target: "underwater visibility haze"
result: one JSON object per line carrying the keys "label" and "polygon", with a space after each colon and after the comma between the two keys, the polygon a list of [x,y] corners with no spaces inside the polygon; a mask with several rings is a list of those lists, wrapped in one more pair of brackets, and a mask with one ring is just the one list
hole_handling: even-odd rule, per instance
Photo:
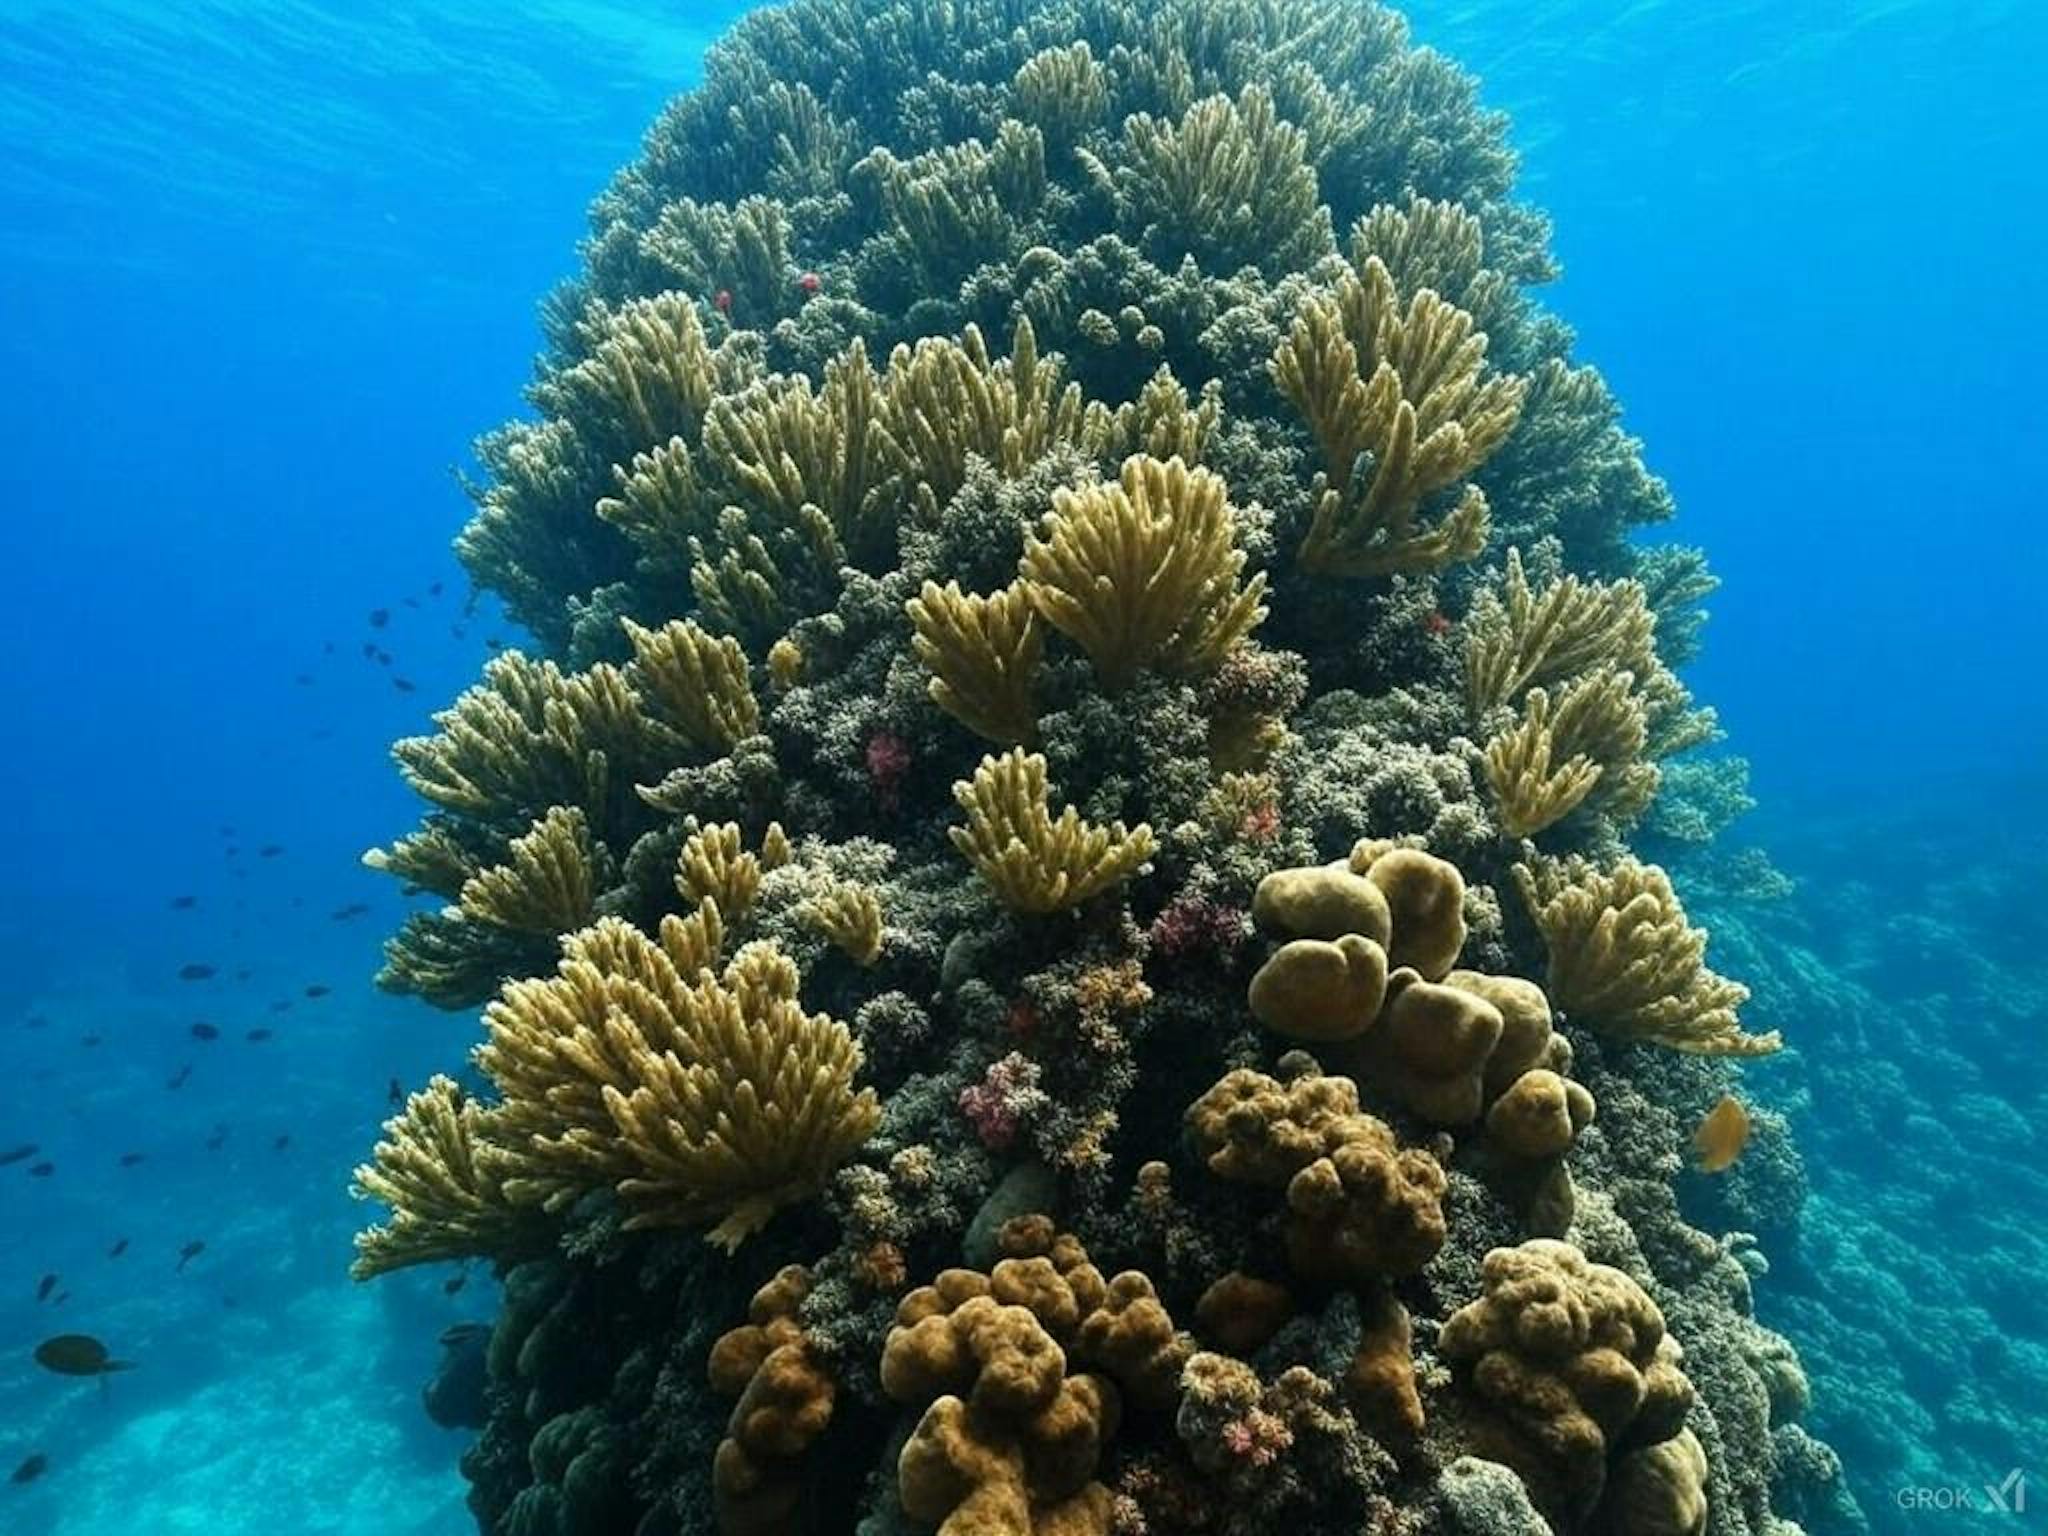
{"label": "underwater visibility haze", "polygon": [[2046,158],[2030,102],[2048,11],[2002,0],[789,0],[783,4],[0,0],[0,476],[12,562],[0,1040],[0,1534],[626,1536],[1785,1536],[2037,1525],[2048,1506],[2048,1162],[2043,1158],[2048,716],[2039,645]]}

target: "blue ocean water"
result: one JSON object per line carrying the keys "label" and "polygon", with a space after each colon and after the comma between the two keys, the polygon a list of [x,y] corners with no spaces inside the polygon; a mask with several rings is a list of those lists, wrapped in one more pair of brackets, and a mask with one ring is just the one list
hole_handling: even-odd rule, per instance
{"label": "blue ocean water", "polygon": [[[488,1276],[437,1272],[349,1286],[347,1170],[374,1138],[392,1078],[413,1085],[466,1044],[470,1025],[368,987],[400,900],[355,861],[413,815],[386,748],[469,681],[503,621],[469,600],[447,544],[468,509],[450,471],[514,398],[538,343],[532,305],[571,266],[584,206],[740,7],[563,0],[363,7],[308,0],[0,0],[0,493],[10,561],[0,946],[0,1147],[37,1146],[0,1174],[0,1467],[45,1454],[48,1472],[0,1492],[0,1532],[433,1533],[465,1530],[456,1438],[417,1409],[441,1327],[491,1315]],[[1514,121],[1527,195],[1553,213],[1566,276],[1550,298],[1603,368],[1725,583],[1692,682],[1752,762],[1760,809],[1739,829],[1799,882],[1777,907],[1706,913],[1795,1048],[1751,1079],[1795,1124],[1811,1194],[1798,1232],[1773,1239],[1766,1311],[1807,1353],[1818,1431],[1836,1443],[1874,1527],[1916,1531],[1956,1516],[1919,1493],[1993,1482],[2048,1455],[2043,1059],[2048,701],[2038,635],[2048,453],[2034,368],[2048,334],[2036,277],[2048,252],[2048,167],[2034,105],[2048,9],[2015,0],[1419,0],[1415,31],[1474,70]],[[144,1366],[103,1384],[55,1379],[29,1363],[35,1340],[68,1327],[97,1332]]]}

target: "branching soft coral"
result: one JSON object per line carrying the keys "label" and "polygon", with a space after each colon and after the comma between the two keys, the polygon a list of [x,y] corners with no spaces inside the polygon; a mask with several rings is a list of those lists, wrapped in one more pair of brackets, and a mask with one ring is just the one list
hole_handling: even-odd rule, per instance
{"label": "branching soft coral", "polygon": [[1310,298],[1272,360],[1273,379],[1304,417],[1323,456],[1322,490],[1298,557],[1307,569],[1332,575],[1363,576],[1430,570],[1478,554],[1487,535],[1488,513],[1484,495],[1473,485],[1432,525],[1419,521],[1426,502],[1457,484],[1485,461],[1515,427],[1526,383],[1518,377],[1487,374],[1487,338],[1475,330],[1471,316],[1427,289],[1417,292],[1403,308],[1391,273],[1376,255],[1332,291]]}
{"label": "branching soft coral", "polygon": [[1703,963],[1708,934],[1689,923],[1664,870],[1629,859],[1604,872],[1579,857],[1515,866],[1515,881],[1549,949],[1549,994],[1567,1014],[1617,1035],[1696,1054],[1750,1056],[1772,1053],[1781,1047],[1779,1034],[1751,1035],[1742,1032],[1736,1012],[1749,996],[1747,988],[1714,973]]}
{"label": "branching soft coral", "polygon": [[615,1187],[632,1227],[713,1224],[707,1236],[725,1247],[737,1246],[782,1206],[807,1196],[873,1131],[880,1113],[874,1094],[852,1086],[861,1054],[842,1024],[800,1008],[796,967],[769,944],[748,945],[721,972],[712,970],[723,936],[717,906],[707,899],[690,918],[664,918],[657,941],[612,918],[568,939],[556,976],[512,983],[486,1013],[488,1036],[476,1059],[503,1096],[497,1112],[508,1150],[504,1183],[511,1200],[556,1212],[593,1188]]}

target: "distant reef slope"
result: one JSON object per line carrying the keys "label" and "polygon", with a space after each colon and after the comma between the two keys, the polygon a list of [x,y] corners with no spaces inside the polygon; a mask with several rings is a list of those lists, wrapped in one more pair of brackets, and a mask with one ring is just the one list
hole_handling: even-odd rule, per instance
{"label": "distant reef slope", "polygon": [[[395,1115],[356,1183],[389,1214],[360,1238],[357,1274],[482,1256],[506,1278],[469,1477],[480,1527],[507,1536],[802,1532],[976,1536],[1414,1532],[1781,1536],[1795,1522],[1857,1524],[1832,1453],[1798,1426],[1808,1389],[1792,1347],[1754,1320],[1749,1245],[1687,1224],[1674,1196],[1696,1116],[1779,1038],[1744,1027],[1745,987],[1714,971],[1670,877],[1747,804],[1739,760],[1700,755],[1719,733],[1680,681],[1712,582],[1698,552],[1630,538],[1673,512],[1602,380],[1530,293],[1553,275],[1544,219],[1513,201],[1504,122],[1389,10],[1335,0],[801,0],[742,21],[597,204],[580,276],[549,299],[531,415],[486,436],[461,558],[532,634],[395,754],[426,815],[369,861],[434,900],[390,940],[384,984],[484,1020],[467,1076],[434,1078]],[[1798,1174],[1768,1123],[1746,1160]]]}

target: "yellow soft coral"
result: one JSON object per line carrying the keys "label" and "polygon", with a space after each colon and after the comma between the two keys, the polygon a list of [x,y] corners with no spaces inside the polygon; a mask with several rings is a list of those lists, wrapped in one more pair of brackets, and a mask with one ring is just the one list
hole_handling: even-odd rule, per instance
{"label": "yellow soft coral", "polygon": [[[1273,358],[1274,381],[1304,416],[1323,455],[1322,493],[1298,557],[1310,571],[1349,577],[1432,570],[1478,553],[1490,524],[1484,495],[1472,485],[1433,525],[1419,521],[1426,502],[1453,487],[1487,460],[1511,432],[1519,416],[1526,380],[1485,373],[1486,336],[1475,330],[1471,316],[1425,288],[1402,307],[1392,275],[1378,256],[1370,256],[1330,294],[1311,298]],[[1370,480],[1359,483],[1359,462],[1371,458]]]}
{"label": "yellow soft coral", "polygon": [[955,846],[976,866],[1002,903],[1022,912],[1046,913],[1074,906],[1130,876],[1150,858],[1155,843],[1148,825],[1127,829],[1120,821],[1104,827],[1084,822],[1076,809],[1068,805],[1056,821],[1049,812],[1045,758],[1015,749],[1001,758],[985,757],[972,780],[954,784],[955,799],[970,818],[967,826],[948,829]]}
{"label": "yellow soft coral", "polygon": [[615,1187],[633,1227],[713,1222],[709,1240],[733,1248],[782,1206],[808,1196],[875,1129],[880,1111],[872,1091],[853,1088],[861,1052],[843,1025],[799,1006],[797,968],[769,944],[748,945],[721,971],[712,971],[723,936],[716,905],[707,899],[690,918],[665,917],[657,941],[618,919],[605,918],[568,940],[555,977],[511,983],[485,1013],[488,1036],[476,1059],[503,1094],[499,1111],[508,1147],[507,1192],[513,1200],[558,1211],[594,1187]]}
{"label": "yellow soft coral", "polygon": [[380,1200],[390,1208],[390,1219],[357,1235],[353,1277],[364,1280],[412,1264],[487,1256],[507,1256],[533,1235],[531,1219],[508,1198],[505,1188],[506,1161],[495,1140],[494,1114],[469,1097],[451,1078],[437,1074],[424,1090],[410,1095],[401,1113],[387,1122],[371,1162],[356,1168],[350,1190],[356,1198]]}
{"label": "yellow soft coral", "polygon": [[914,626],[913,648],[932,676],[927,689],[932,700],[968,728],[1001,745],[1031,745],[1038,734],[1034,689],[1044,635],[1028,591],[1019,583],[988,596],[964,593],[956,581],[942,586],[929,581],[905,606]]}
{"label": "yellow soft coral", "polygon": [[1187,672],[1211,670],[1265,617],[1263,574],[1241,583],[1244,553],[1237,548],[1225,486],[1219,477],[1176,458],[1163,461],[1138,454],[1124,461],[1118,483],[1057,492],[1040,537],[1028,539],[1019,574],[1039,615],[1086,650],[1107,687],[1120,690],[1146,667]]}
{"label": "yellow soft coral", "polygon": [[1776,1032],[1759,1036],[1743,1033],[1736,1012],[1749,996],[1747,988],[1716,974],[1705,965],[1706,931],[1691,926],[1663,869],[1627,858],[1605,872],[1577,857],[1515,866],[1515,880],[1549,952],[1548,993],[1565,1012],[1607,1032],[1695,1054],[1750,1056],[1774,1053],[1783,1043]]}

